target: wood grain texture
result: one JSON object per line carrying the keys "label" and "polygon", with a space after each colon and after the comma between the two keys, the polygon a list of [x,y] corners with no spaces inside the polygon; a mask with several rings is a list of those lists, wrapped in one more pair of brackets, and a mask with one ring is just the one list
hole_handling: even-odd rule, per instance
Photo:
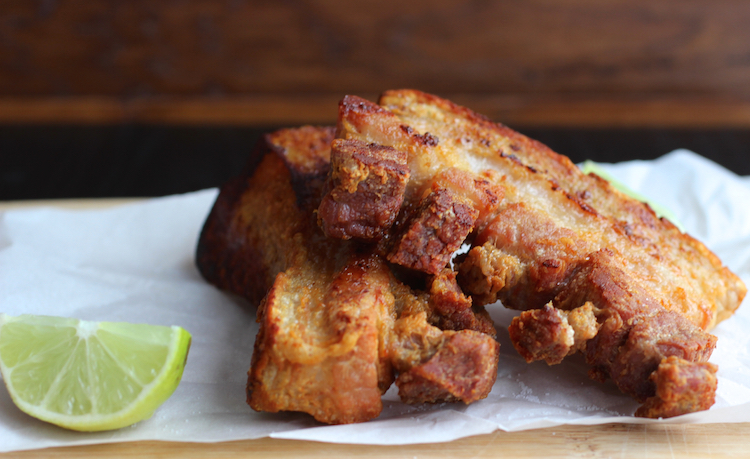
{"label": "wood grain texture", "polygon": [[3,3],[0,96],[76,95],[229,94],[379,92],[384,89],[411,86],[438,93],[558,93],[562,92],[609,93],[714,93],[750,95],[750,16],[750,3],[733,0],[612,0],[604,2],[588,0],[539,0],[498,2],[454,0],[427,1],[371,0],[361,2],[292,0],[281,2],[271,0],[229,1],[199,0],[159,2],[144,0],[40,1],[10,0]]}
{"label": "wood grain texture", "polygon": [[56,448],[0,454],[2,459],[71,458],[124,458],[141,457],[195,459],[225,458],[290,459],[302,457],[329,459],[358,457],[375,458],[499,458],[503,457],[552,459],[573,457],[582,458],[687,458],[704,459],[746,457],[750,454],[750,442],[746,439],[750,433],[750,424],[657,425],[610,424],[594,426],[566,426],[512,433],[499,431],[489,434],[465,438],[446,443],[393,446],[348,445],[272,439],[268,438],[212,444],[157,442],[151,441]]}
{"label": "wood grain texture", "polygon": [[548,125],[581,124],[631,125],[635,124],[748,125],[750,92],[750,3],[737,0],[564,0],[492,1],[480,0],[386,0],[354,2],[339,0],[194,0],[155,2],[147,0],[6,0],[0,10],[0,121],[113,122],[130,119],[146,122],[273,123],[304,119],[310,123],[331,117],[328,101],[346,94],[375,95],[386,89],[412,87],[465,101],[480,100],[476,107],[491,116]]}
{"label": "wood grain texture", "polygon": [[94,210],[110,208],[127,204],[135,203],[143,200],[143,198],[108,198],[104,199],[93,198],[89,199],[59,199],[37,200],[26,200],[0,201],[0,211],[20,209],[30,209],[48,207],[71,210]]}

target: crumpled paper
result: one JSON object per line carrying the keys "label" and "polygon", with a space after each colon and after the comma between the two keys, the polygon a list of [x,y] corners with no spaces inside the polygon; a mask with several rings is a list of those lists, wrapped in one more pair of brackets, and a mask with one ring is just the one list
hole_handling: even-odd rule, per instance
{"label": "crumpled paper", "polygon": [[[175,393],[150,419],[117,431],[97,433],[70,432],[31,418],[16,408],[6,391],[0,389],[0,451],[7,451],[79,444],[148,440],[214,442],[265,437],[363,444],[397,444],[442,442],[501,429],[513,431],[566,424],[750,422],[750,309],[744,307],[713,331],[720,339],[711,361],[719,365],[717,402],[711,410],[665,420],[650,420],[631,417],[637,404],[610,384],[590,381],[584,361],[575,356],[551,368],[542,362],[527,364],[515,352],[504,331],[515,313],[496,305],[489,308],[499,330],[501,353],[497,382],[488,398],[468,406],[461,403],[411,406],[400,403],[395,386],[385,394],[383,413],[375,420],[359,425],[321,426],[309,416],[296,413],[267,414],[254,412],[245,402],[245,383],[257,327],[254,307],[205,283],[194,266],[194,252],[200,228],[218,192],[206,190],[189,194],[159,198],[103,210],[71,211],[51,208],[10,210],[0,214],[0,311],[12,315],[26,313],[65,316],[98,321],[121,321],[182,326],[192,333],[193,341],[183,379]],[[750,286],[750,178],[741,178],[694,153],[680,149],[653,161],[637,161],[603,166],[624,184],[672,209],[693,236],[702,241]]]}

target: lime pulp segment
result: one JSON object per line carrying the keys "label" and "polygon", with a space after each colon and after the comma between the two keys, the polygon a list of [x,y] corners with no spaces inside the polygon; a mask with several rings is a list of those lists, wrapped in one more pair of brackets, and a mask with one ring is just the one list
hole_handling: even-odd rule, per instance
{"label": "lime pulp segment", "polygon": [[109,430],[127,426],[149,417],[175,390],[181,379],[191,340],[190,334],[179,326],[168,327],[140,324],[84,321],[58,317],[25,315],[13,317],[0,313],[0,371],[14,403],[23,411],[42,420],[70,429],[88,431]]}

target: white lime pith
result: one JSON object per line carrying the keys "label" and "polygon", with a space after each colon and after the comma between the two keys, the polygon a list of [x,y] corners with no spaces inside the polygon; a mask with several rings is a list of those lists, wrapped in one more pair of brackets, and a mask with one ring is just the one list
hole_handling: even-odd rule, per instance
{"label": "white lime pith", "polygon": [[0,314],[0,371],[13,401],[23,412],[40,419],[72,430],[91,431],[109,430],[128,426],[151,416],[156,409],[171,396],[181,380],[191,340],[190,333],[178,326],[169,327],[139,324],[83,321],[58,317],[25,315],[14,317]]}

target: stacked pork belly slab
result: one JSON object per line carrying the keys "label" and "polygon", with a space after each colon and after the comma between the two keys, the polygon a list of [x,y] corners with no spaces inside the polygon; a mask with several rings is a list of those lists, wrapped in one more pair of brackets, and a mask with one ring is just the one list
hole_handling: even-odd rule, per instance
{"label": "stacked pork belly slab", "polygon": [[254,153],[264,157],[259,164],[224,186],[206,222],[197,249],[197,265],[207,281],[257,303],[260,327],[248,376],[247,401],[256,411],[303,411],[328,424],[368,421],[381,413],[381,395],[395,382],[405,403],[474,402],[487,396],[495,382],[498,362],[496,331],[483,306],[497,301],[521,312],[509,326],[510,339],[523,358],[556,364],[572,353],[583,353],[594,380],[610,379],[625,393],[642,402],[636,416],[666,417],[707,409],[714,403],[717,367],[707,362],[717,339],[706,331],[735,312],[746,292],[745,286],[702,244],[656,216],[647,205],[625,196],[596,175],[585,175],[565,157],[508,128],[453,103],[417,90],[387,91],[376,104],[351,95],[341,100],[337,128],[311,127],[284,129],[266,135]]}

